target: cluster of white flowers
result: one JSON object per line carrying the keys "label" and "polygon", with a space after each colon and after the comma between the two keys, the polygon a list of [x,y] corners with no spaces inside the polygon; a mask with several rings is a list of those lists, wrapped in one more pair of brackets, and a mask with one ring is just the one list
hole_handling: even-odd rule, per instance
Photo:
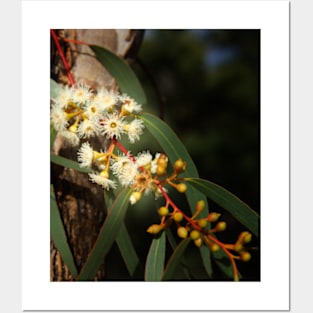
{"label": "cluster of white flowers", "polygon": [[[138,201],[143,193],[153,192],[156,198],[161,197],[161,192],[156,183],[160,157],[164,160],[165,157],[167,163],[167,158],[164,154],[156,153],[154,159],[149,151],[141,152],[137,156],[131,157],[125,154],[118,156],[107,151],[100,152],[94,151],[88,142],[87,142],[82,145],[78,151],[78,160],[81,167],[92,168],[97,168],[93,172],[89,173],[90,180],[108,190],[116,188],[118,182],[124,187],[129,187],[133,188],[133,193],[129,200],[133,204]],[[110,176],[115,176],[116,180],[111,179]]]}
{"label": "cluster of white flowers", "polygon": [[142,106],[126,94],[122,94],[103,88],[93,93],[89,86],[82,83],[74,87],[64,87],[61,93],[54,101],[51,108],[50,116],[51,122],[54,127],[67,141],[73,145],[78,145],[81,138],[89,138],[96,135],[102,135],[109,139],[115,138],[120,139],[123,134],[127,135],[130,142],[133,143],[140,139],[144,126],[143,120],[137,118],[138,113],[142,110]]}

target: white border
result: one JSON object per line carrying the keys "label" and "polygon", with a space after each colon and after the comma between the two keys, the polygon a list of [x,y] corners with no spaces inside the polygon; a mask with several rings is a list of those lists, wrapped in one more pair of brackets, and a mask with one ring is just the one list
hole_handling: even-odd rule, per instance
{"label": "white border", "polygon": [[[101,1],[22,1],[22,310],[185,310],[289,310],[289,302],[289,1]],[[49,192],[49,118],[49,28],[168,28],[237,29],[254,28],[261,29],[261,214],[261,282],[229,283],[219,282],[215,283],[193,282],[188,283],[164,282],[160,283],[100,282],[50,283],[49,278]],[[29,182],[29,177],[33,177],[33,182]]]}

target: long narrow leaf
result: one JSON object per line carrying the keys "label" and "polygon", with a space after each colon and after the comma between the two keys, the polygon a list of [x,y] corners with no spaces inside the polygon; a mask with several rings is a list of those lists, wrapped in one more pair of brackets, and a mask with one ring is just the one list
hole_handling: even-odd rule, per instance
{"label": "long narrow leaf", "polygon": [[171,256],[167,264],[164,272],[162,278],[163,281],[171,280],[172,279],[176,269],[179,264],[181,264],[182,258],[185,251],[187,247],[190,242],[190,238],[186,238],[180,242]]}
{"label": "long narrow leaf", "polygon": [[153,239],[147,257],[145,271],[145,281],[160,281],[163,273],[165,258],[166,239],[166,235],[164,230],[160,236],[161,237],[155,238]]}
{"label": "long narrow leaf", "polygon": [[142,104],[146,103],[146,97],[143,89],[137,77],[131,68],[126,61],[110,51],[102,47],[95,45],[88,46],[92,49],[96,56],[96,57],[105,68],[116,80],[122,92],[126,93],[126,94],[134,99],[139,103]]}
{"label": "long narrow leaf", "polygon": [[[175,161],[180,158],[187,162],[187,166],[186,171],[180,177],[199,177],[197,169],[185,146],[170,127],[163,121],[154,115],[149,113],[143,113],[139,116],[144,122],[146,127],[149,131],[155,138],[160,144],[163,149],[168,156],[171,163],[174,164]],[[191,186],[192,187],[187,190],[186,194],[192,213],[194,213],[197,201],[201,199],[206,201],[206,199],[201,192],[199,192]],[[199,216],[206,217],[208,214],[208,206],[206,202],[206,206]]]}
{"label": "long narrow leaf", "polygon": [[139,264],[139,258],[135,249],[132,242],[126,227],[124,223],[123,223],[117,236],[116,241],[117,244],[122,256],[129,273],[132,277],[136,269]]}
{"label": "long narrow leaf", "polygon": [[[124,222],[123,223],[119,232],[117,236],[116,241],[117,244],[123,259],[130,275],[132,276],[134,273],[136,269],[139,264],[139,258],[131,239],[127,229]],[[114,200],[116,197],[116,192],[112,190],[104,192],[104,197],[106,205],[108,208],[112,209],[112,205]]]}
{"label": "long narrow leaf", "polygon": [[211,258],[211,254],[210,250],[206,245],[202,245],[200,248],[200,253],[202,258],[202,262],[204,267],[206,271],[210,278],[211,277],[212,277],[213,272]]}
{"label": "long narrow leaf", "polygon": [[79,163],[66,158],[55,154],[54,153],[50,153],[50,160],[54,163],[62,166],[67,168],[71,168],[77,171],[83,172],[86,173],[90,172],[90,169],[88,169],[80,167]]}
{"label": "long narrow leaf", "polygon": [[100,231],[97,239],[94,246],[91,251],[78,277],[78,280],[85,281],[93,279],[98,269],[102,263],[106,255],[109,251],[117,236],[123,223],[124,219],[129,203],[129,198],[131,193],[131,189],[124,189],[117,197],[112,206],[112,208],[109,212]]}
{"label": "long narrow leaf", "polygon": [[57,83],[57,82],[52,79],[50,79],[50,98],[53,99],[57,98],[60,93],[61,93],[63,89],[62,85]]}
{"label": "long narrow leaf", "polygon": [[57,132],[56,131],[53,126],[50,126],[50,151],[52,151],[53,147]]}
{"label": "long narrow leaf", "polygon": [[55,246],[59,251],[61,255],[64,262],[75,279],[77,275],[77,271],[72,253],[68,244],[66,233],[64,227],[59,211],[53,192],[51,192],[50,197],[50,230],[51,236]]}
{"label": "long narrow leaf", "polygon": [[243,225],[249,229],[257,238],[259,235],[259,215],[254,211],[246,204],[233,194],[222,187],[216,184],[206,180],[197,178],[187,178],[186,181],[197,189],[205,194],[216,203],[226,210]]}
{"label": "long narrow leaf", "polygon": [[[143,113],[139,116],[144,122],[147,129],[155,138],[157,140],[168,156],[171,163],[174,164],[176,160],[180,158],[187,162],[187,166],[186,170],[182,176],[189,177],[199,177],[197,169],[194,163],[185,146],[177,136],[173,130],[163,121],[154,115],[149,113]],[[196,205],[197,201],[202,200],[205,202],[205,207],[203,211],[197,216],[202,217],[206,217],[209,213],[207,200],[201,192],[189,185],[186,195],[192,214],[194,214],[196,210]],[[201,248],[200,253],[203,261],[206,265],[205,267],[209,276],[211,276],[212,272],[211,267],[211,258],[209,257],[210,251],[203,252]]]}

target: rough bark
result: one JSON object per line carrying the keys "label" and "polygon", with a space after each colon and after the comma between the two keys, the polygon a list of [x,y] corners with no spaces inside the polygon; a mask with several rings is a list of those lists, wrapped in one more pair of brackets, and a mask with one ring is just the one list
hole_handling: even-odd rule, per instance
{"label": "rough bark", "polygon": [[[97,237],[106,215],[106,211],[102,188],[89,182],[88,175],[64,168],[55,164],[51,164],[51,181],[54,186],[57,202],[63,221],[70,245],[78,271],[82,268]],[[105,47],[130,62],[134,60],[139,48],[143,34],[141,30],[80,29],[82,30],[58,30],[57,34],[76,83],[83,81],[93,88],[97,89],[101,86],[117,89],[116,83],[113,78],[94,57],[93,51],[87,46],[65,41],[64,38],[73,39]],[[60,254],[51,240],[50,245],[50,281],[72,281],[73,279]],[[62,84],[69,84],[69,81],[55,46],[51,40],[51,77]],[[76,161],[77,147],[69,147],[57,135],[54,145],[54,152],[65,157]],[[103,263],[93,280],[106,280],[105,263]],[[103,149],[106,143],[95,137],[92,144],[96,149]]]}

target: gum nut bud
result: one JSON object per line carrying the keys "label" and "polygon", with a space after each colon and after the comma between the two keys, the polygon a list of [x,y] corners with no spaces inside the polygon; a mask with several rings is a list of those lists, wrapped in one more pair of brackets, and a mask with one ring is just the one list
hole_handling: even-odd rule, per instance
{"label": "gum nut bud", "polygon": [[221,214],[214,212],[212,212],[208,215],[207,220],[210,222],[216,222],[220,216]]}
{"label": "gum nut bud", "polygon": [[181,238],[186,238],[188,234],[188,232],[186,228],[181,226],[177,228],[177,235]]}
{"label": "gum nut bud", "polygon": [[186,161],[185,163],[182,159],[178,159],[174,164],[174,168],[177,173],[178,173],[182,172],[186,170]]}
{"label": "gum nut bud", "polygon": [[243,250],[243,245],[239,242],[240,243],[237,242],[234,246],[234,250],[237,252],[239,252]]}
{"label": "gum nut bud", "polygon": [[142,195],[141,192],[137,192],[135,191],[131,194],[130,199],[131,204],[135,204],[136,203],[140,200]]}
{"label": "gum nut bud", "polygon": [[159,215],[163,216],[167,216],[169,212],[168,208],[164,206],[161,206],[158,211]]}
{"label": "gum nut bud", "polygon": [[178,192],[182,193],[186,192],[187,188],[187,185],[183,183],[181,183],[177,185],[176,188]]}
{"label": "gum nut bud", "polygon": [[226,222],[222,221],[218,223],[217,222],[216,229],[218,231],[223,231],[225,230],[227,226]]}
{"label": "gum nut bud", "polygon": [[199,227],[204,228],[206,227],[208,223],[206,219],[204,218],[201,219],[200,218],[197,222],[199,226]]}
{"label": "gum nut bud", "polygon": [[149,226],[147,230],[148,233],[153,234],[158,234],[163,228],[162,226],[157,224],[152,224],[154,225]]}
{"label": "gum nut bud", "polygon": [[251,242],[252,238],[252,234],[248,232],[246,232],[243,238],[243,242],[246,243],[247,243]]}
{"label": "gum nut bud", "polygon": [[251,257],[251,254],[249,252],[245,251],[244,251],[240,253],[240,259],[241,261],[246,262],[250,261]]}
{"label": "gum nut bud", "polygon": [[220,250],[220,248],[218,244],[214,243],[211,245],[210,244],[210,249],[212,252],[216,252]]}
{"label": "gum nut bud", "polygon": [[157,164],[162,167],[166,167],[168,162],[167,156],[163,154],[161,154],[158,160]]}
{"label": "gum nut bud", "polygon": [[191,234],[189,235],[192,240],[198,240],[196,239],[200,238],[200,232],[197,230],[193,230],[189,233]]}
{"label": "gum nut bud", "polygon": [[174,221],[178,222],[178,223],[182,221],[183,219],[183,214],[181,212],[178,212],[174,213],[173,217]]}
{"label": "gum nut bud", "polygon": [[194,240],[194,244],[199,248],[200,248],[203,242],[202,238],[200,236],[198,239]]}
{"label": "gum nut bud", "polygon": [[196,211],[198,211],[198,212],[203,210],[205,206],[205,204],[204,200],[199,200],[198,202],[197,200],[196,207]]}
{"label": "gum nut bud", "polygon": [[165,174],[166,172],[166,167],[164,166],[159,166],[161,165],[157,166],[156,174],[159,176],[161,176]]}

